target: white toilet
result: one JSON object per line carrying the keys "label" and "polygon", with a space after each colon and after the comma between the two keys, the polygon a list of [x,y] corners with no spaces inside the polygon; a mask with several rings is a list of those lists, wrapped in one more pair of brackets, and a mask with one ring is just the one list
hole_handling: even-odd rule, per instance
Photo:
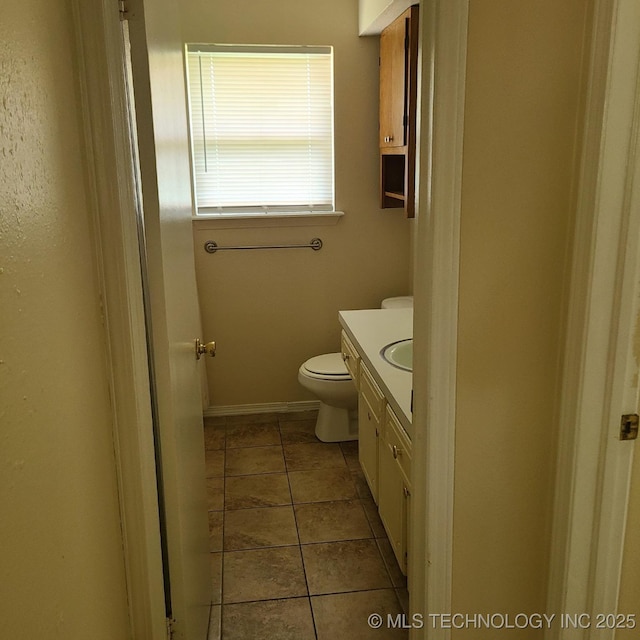
{"label": "white toilet", "polygon": [[[302,364],[298,373],[299,383],[316,396],[320,401],[320,408],[315,429],[316,436],[323,442],[338,442],[358,439],[357,414],[357,390],[343,361],[341,353],[331,353],[313,357]],[[405,308],[414,306],[412,295],[383,299],[381,308]]]}
{"label": "white toilet", "polygon": [[320,408],[315,429],[316,436],[323,442],[335,442],[353,440],[358,438],[357,419],[357,390],[351,377],[347,370],[340,353],[331,353],[313,357],[302,364],[299,370],[298,377],[300,384],[316,396],[320,401]]}

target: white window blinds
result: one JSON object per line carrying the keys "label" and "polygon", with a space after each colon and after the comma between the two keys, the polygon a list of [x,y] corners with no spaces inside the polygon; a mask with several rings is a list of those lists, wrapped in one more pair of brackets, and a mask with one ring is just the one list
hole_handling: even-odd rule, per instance
{"label": "white window blinds", "polygon": [[187,50],[193,167],[198,213],[268,213],[294,211],[333,211],[333,88],[331,47],[264,47],[212,45],[188,45]]}

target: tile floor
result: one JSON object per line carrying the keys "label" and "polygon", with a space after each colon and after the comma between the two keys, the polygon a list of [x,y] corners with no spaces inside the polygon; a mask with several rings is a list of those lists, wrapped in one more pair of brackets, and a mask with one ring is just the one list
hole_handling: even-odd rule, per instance
{"label": "tile floor", "polygon": [[212,579],[212,606],[208,640],[326,640],[407,639],[406,629],[370,629],[366,620],[370,613],[399,615],[408,605],[406,580],[399,569],[358,462],[357,442],[326,444],[316,440],[314,412],[205,418],[205,436]]}

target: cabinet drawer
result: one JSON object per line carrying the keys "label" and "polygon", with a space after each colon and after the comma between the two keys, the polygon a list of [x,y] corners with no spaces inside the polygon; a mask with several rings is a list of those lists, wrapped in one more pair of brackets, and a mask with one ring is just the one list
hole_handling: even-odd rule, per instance
{"label": "cabinet drawer", "polygon": [[341,333],[341,349],[342,357],[345,363],[345,365],[357,388],[359,388],[359,368],[360,358],[356,349],[344,331]]}
{"label": "cabinet drawer", "polygon": [[360,394],[365,397],[371,409],[378,421],[382,422],[385,402],[384,396],[365,364],[361,361],[360,366]]}
{"label": "cabinet drawer", "polygon": [[384,439],[390,450],[400,467],[408,482],[411,477],[411,445],[398,419],[392,409],[387,404],[384,434]]}

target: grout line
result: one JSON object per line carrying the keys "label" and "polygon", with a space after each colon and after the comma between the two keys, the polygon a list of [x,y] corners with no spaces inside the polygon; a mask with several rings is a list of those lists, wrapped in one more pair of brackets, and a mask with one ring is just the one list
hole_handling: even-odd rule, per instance
{"label": "grout line", "polygon": [[[287,462],[285,456],[285,467],[287,470],[287,479],[291,501],[291,507],[293,511],[299,550],[302,569],[304,577],[307,594],[307,599],[313,625],[314,635],[317,640],[318,636],[318,632],[315,617],[311,600],[308,577],[303,555],[297,515],[293,500],[293,495]],[[283,457],[284,455],[284,444],[283,446]]]}
{"label": "grout line", "polygon": [[229,602],[225,603],[221,606],[267,602],[271,602],[280,600],[309,599],[313,597],[336,596],[373,591],[396,591],[400,588],[388,587],[372,587],[374,588],[358,589],[353,589],[346,591],[335,591],[331,592],[314,594],[289,596],[282,596],[274,598],[266,598],[254,600],[246,600],[235,602]]}

